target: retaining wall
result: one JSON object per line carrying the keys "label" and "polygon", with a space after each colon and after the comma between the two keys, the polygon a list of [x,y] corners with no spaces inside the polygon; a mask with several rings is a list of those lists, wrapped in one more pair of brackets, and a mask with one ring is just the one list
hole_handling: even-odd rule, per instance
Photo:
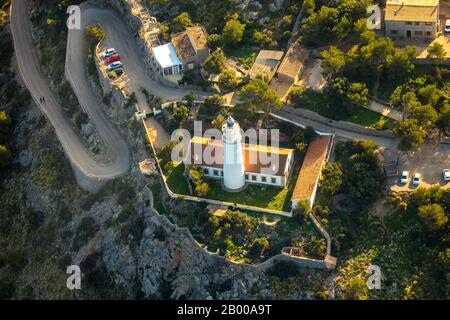
{"label": "retaining wall", "polygon": [[338,121],[332,120],[321,115],[315,112],[305,109],[300,108],[296,108],[284,106],[282,110],[319,123],[332,127],[343,130],[357,133],[367,135],[389,138],[395,138],[391,130],[378,130],[361,126],[353,123],[342,121]]}

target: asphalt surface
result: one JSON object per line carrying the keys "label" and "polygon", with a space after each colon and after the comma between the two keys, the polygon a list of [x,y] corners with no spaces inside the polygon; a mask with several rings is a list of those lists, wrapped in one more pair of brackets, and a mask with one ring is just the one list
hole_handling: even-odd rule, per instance
{"label": "asphalt surface", "polygon": [[[144,88],[150,93],[161,98],[168,100],[173,100],[180,99],[189,92],[193,92],[197,97],[201,99],[211,95],[211,93],[175,87],[166,86],[152,79],[147,75],[143,58],[142,51],[139,47],[134,36],[130,33],[129,29],[124,20],[118,13],[111,9],[106,8],[92,7],[86,5],[82,7],[82,26],[85,27],[90,25],[97,24],[101,26],[105,32],[105,37],[102,44],[106,47],[114,47],[121,57],[124,72],[127,74],[130,81],[127,84],[131,92],[140,93],[140,89]],[[69,32],[67,64],[74,72],[82,70],[76,66],[79,62],[79,54],[80,44],[84,43],[83,31],[73,30]]]}
{"label": "asphalt surface", "polygon": [[274,114],[275,116],[302,127],[311,127],[320,133],[325,134],[334,134],[341,137],[349,139],[366,140],[374,140],[378,146],[388,148],[396,151],[397,149],[398,139],[387,138],[357,133],[332,127],[309,119],[304,118],[294,114],[281,110]]}
{"label": "asphalt surface", "polygon": [[[87,82],[83,50],[84,40],[77,43],[69,43],[69,50],[73,51],[73,60],[69,61],[70,81],[79,100],[80,104],[87,113],[94,124],[107,149],[107,155],[101,158],[97,157],[90,152],[85,141],[75,130],[72,123],[61,107],[48,85],[47,79],[40,67],[40,63],[38,58],[31,34],[32,28],[25,0],[13,0],[11,6],[11,28],[19,72],[33,99],[45,114],[53,126],[57,136],[71,162],[87,177],[99,179],[108,179],[127,173],[129,166],[129,152],[127,144],[123,138],[110,122]],[[45,97],[45,103],[40,101],[41,97]],[[82,32],[76,31],[81,36]]]}
{"label": "asphalt surface", "polygon": [[[138,104],[145,103],[139,89],[144,88],[153,95],[170,100],[182,98],[185,94],[192,91],[188,89],[168,87],[150,78],[146,73],[142,54],[133,35],[131,34],[122,17],[112,9],[82,6],[82,30],[69,30],[67,49],[66,64],[66,74],[82,107],[89,116],[107,147],[107,158],[100,159],[91,154],[84,141],[73,128],[72,124],[49,88],[46,77],[41,70],[39,60],[36,53],[31,36],[31,26],[25,0],[13,0],[11,8],[11,26],[20,73],[33,98],[47,116],[54,127],[57,135],[70,159],[81,171],[85,176],[99,178],[112,178],[126,172],[129,167],[129,152],[127,144],[110,122],[103,110],[104,106],[99,102],[88,82],[85,61],[86,50],[84,38],[84,28],[89,25],[98,24],[105,30],[105,38],[103,42],[105,46],[113,47],[120,53],[124,71],[128,75],[130,90],[137,93]],[[286,113],[280,112],[277,114],[298,124],[311,126],[319,131],[331,133],[351,139],[373,139],[381,146],[396,148],[396,140],[362,135],[337,129]],[[203,98],[211,94],[199,91],[195,91],[198,98]],[[42,103],[38,100],[45,95],[46,102]]]}

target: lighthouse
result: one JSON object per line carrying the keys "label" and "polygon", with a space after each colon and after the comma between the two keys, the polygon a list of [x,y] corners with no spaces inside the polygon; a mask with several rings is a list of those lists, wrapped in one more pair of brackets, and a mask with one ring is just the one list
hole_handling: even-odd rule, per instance
{"label": "lighthouse", "polygon": [[224,157],[223,165],[224,187],[230,190],[238,190],[245,186],[245,177],[243,155],[241,141],[241,134],[239,125],[230,115],[222,127],[224,151],[223,153]]}

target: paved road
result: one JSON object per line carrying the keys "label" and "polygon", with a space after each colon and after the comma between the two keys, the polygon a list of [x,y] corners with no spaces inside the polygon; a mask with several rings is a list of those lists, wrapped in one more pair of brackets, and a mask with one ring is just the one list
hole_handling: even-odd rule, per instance
{"label": "paved road", "polygon": [[[109,47],[113,47],[118,51],[121,56],[121,60],[124,66],[123,68],[130,81],[127,84],[131,92],[140,93],[140,89],[144,88],[153,95],[169,100],[180,99],[185,95],[194,90],[166,86],[150,78],[145,71],[145,65],[141,51],[138,46],[135,38],[130,32],[122,17],[112,9],[86,6],[82,6],[82,25],[85,26],[96,24],[100,25],[105,31],[105,38],[103,42],[104,46]],[[69,32],[68,47],[68,63],[75,69],[80,60],[79,50],[80,44],[84,43],[83,33],[76,30]],[[200,98],[204,98],[212,94],[211,93],[199,91],[194,91],[196,96]]]}
{"label": "paved road", "polygon": [[[31,34],[32,28],[25,0],[13,0],[11,7],[11,28],[20,75],[34,100],[50,121],[54,128],[57,136],[71,162],[87,177],[101,179],[112,178],[128,171],[129,165],[129,150],[125,141],[107,118],[95,96],[87,84],[84,62],[69,66],[71,73],[71,82],[80,103],[96,127],[107,148],[107,156],[102,158],[95,157],[89,150],[86,143],[74,129],[72,123],[64,112],[48,85],[47,79],[40,67],[40,63],[33,42]],[[75,50],[78,58],[82,60],[82,40],[78,48],[70,47],[70,50]],[[40,102],[41,96],[45,96],[45,103]]]}
{"label": "paved road", "polygon": [[302,127],[312,127],[320,133],[325,134],[332,134],[349,139],[374,140],[378,146],[384,147],[393,150],[397,150],[397,146],[398,142],[397,139],[385,138],[376,136],[361,134],[349,131],[339,129],[308,119],[299,116],[282,110],[274,114],[275,117],[279,117],[287,121]]}

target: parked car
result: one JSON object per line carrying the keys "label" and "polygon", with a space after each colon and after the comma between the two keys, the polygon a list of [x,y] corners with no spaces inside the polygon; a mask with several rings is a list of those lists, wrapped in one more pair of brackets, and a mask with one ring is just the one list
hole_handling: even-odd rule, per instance
{"label": "parked car", "polygon": [[412,186],[419,186],[421,182],[421,177],[420,173],[416,173],[413,178],[412,184],[414,185]]}
{"label": "parked car", "polygon": [[108,65],[107,70],[110,71],[118,69],[123,67],[123,64],[119,61],[115,61],[117,62],[114,62]]}
{"label": "parked car", "polygon": [[409,179],[409,172],[407,171],[403,171],[401,176],[400,181],[403,184],[407,184]]}
{"label": "parked car", "polygon": [[445,181],[450,181],[450,169],[444,169],[443,172],[443,177]]}
{"label": "parked car", "polygon": [[119,61],[121,59],[120,55],[116,53],[111,56],[105,58],[105,62],[107,63],[111,63],[117,61]]}
{"label": "parked car", "polygon": [[445,33],[450,33],[450,19],[447,19],[446,22],[445,27],[444,31],[445,29]]}
{"label": "parked car", "polygon": [[116,53],[116,50],[113,48],[109,48],[105,50],[102,54],[102,58],[105,58],[111,56]]}

